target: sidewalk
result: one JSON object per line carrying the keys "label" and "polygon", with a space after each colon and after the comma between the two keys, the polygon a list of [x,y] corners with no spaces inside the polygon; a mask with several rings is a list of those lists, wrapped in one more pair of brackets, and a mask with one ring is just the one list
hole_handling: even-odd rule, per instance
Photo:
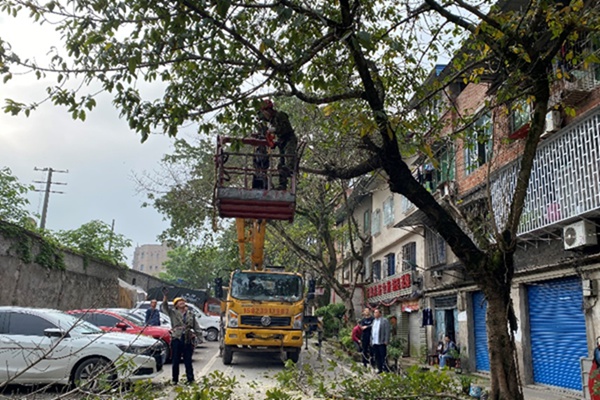
{"label": "sidewalk", "polygon": [[[535,384],[531,384],[523,387],[523,391],[525,400],[581,400],[585,398],[582,392],[563,390],[559,388]],[[432,368],[430,366],[423,364],[418,360],[413,358],[402,358],[400,362],[403,367],[406,367],[414,365],[420,365],[426,368]],[[482,387],[489,389],[489,375],[475,373],[470,375],[476,377]],[[323,356],[329,358],[332,352],[330,343],[323,341]],[[310,349],[316,352],[317,350],[312,348],[312,345]]]}
{"label": "sidewalk", "polygon": [[523,388],[524,396],[525,400],[566,400],[583,399],[583,393],[577,394],[577,392],[573,391],[573,394],[569,393],[564,393],[559,390],[539,385],[530,385]]}

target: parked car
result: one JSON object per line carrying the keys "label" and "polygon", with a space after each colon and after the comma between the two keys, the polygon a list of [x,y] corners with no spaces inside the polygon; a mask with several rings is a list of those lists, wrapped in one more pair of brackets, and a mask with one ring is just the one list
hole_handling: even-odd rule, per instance
{"label": "parked car", "polygon": [[[200,327],[202,329],[206,332],[206,340],[211,341],[217,341],[219,337],[220,327],[220,317],[216,316],[208,315],[195,305],[189,302],[185,304],[187,304],[189,309],[193,312]],[[139,309],[146,309],[150,308],[150,301],[139,302],[136,306]],[[162,302],[163,301],[159,301],[157,307],[159,309]]]}
{"label": "parked car", "polygon": [[170,358],[171,349],[170,345],[171,341],[170,329],[162,326],[145,326],[141,324],[139,318],[132,316],[128,309],[86,309],[84,310],[71,310],[66,312],[72,315],[78,317],[98,327],[105,332],[120,332],[124,333],[149,336],[161,341],[168,350],[165,355],[164,363],[168,362]]}
{"label": "parked car", "polygon": [[15,307],[0,307],[0,383],[21,384],[75,384],[90,390],[101,388],[107,380],[135,381],[148,379],[158,375],[163,366],[163,355],[166,351],[164,344],[152,338],[115,333],[104,333],[95,326],[58,310]]}

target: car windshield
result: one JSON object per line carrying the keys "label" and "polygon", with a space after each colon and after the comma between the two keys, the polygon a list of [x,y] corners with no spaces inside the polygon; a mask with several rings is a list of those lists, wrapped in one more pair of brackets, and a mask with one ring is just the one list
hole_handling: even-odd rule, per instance
{"label": "car windshield", "polygon": [[231,289],[231,295],[235,298],[243,300],[251,300],[274,301],[294,302],[302,299],[303,286],[301,277],[292,274],[270,273],[262,273],[244,272],[238,271],[233,274]]}
{"label": "car windshield", "polygon": [[53,311],[49,313],[54,317],[59,328],[64,330],[78,334],[86,335],[87,334],[102,334],[103,332],[99,328],[88,322],[75,316],[71,315],[65,313]]}

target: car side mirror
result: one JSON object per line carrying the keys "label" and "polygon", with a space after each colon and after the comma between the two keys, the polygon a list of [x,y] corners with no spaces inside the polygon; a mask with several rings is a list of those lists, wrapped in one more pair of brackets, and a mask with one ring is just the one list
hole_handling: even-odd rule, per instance
{"label": "car side mirror", "polygon": [[51,338],[54,337],[59,337],[57,338],[66,337],[64,338],[69,337],[71,336],[65,331],[61,329],[57,328],[48,328],[44,330],[44,336]]}
{"label": "car side mirror", "polygon": [[118,322],[116,325],[116,328],[118,328],[124,331],[128,328],[128,325],[122,322]]}

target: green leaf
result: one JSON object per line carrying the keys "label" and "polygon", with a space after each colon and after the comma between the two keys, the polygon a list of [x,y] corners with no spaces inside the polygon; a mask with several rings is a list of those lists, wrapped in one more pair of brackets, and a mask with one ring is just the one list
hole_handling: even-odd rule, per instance
{"label": "green leaf", "polygon": [[230,0],[217,0],[216,12],[221,18],[225,18],[231,4]]}

